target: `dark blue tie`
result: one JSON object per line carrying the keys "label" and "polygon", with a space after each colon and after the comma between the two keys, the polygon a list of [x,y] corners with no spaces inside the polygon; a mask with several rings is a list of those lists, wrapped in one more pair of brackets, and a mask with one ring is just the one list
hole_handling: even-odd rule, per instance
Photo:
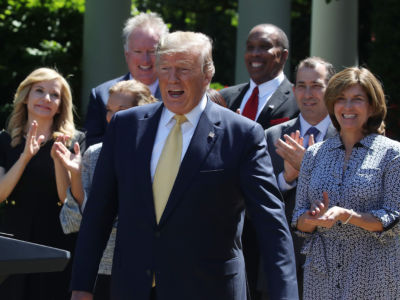
{"label": "dark blue tie", "polygon": [[305,136],[308,136],[308,138],[305,145],[305,148],[308,148],[309,140],[309,136],[312,135],[314,136],[314,140],[315,142],[318,135],[321,132],[315,127],[311,127],[306,131]]}

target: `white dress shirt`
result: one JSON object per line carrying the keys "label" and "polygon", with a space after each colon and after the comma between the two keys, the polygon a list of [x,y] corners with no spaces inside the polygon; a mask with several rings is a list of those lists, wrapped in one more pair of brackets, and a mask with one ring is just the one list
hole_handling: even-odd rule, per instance
{"label": "white dress shirt", "polygon": [[[177,121],[174,119],[175,113],[170,111],[164,106],[160,119],[152,152],[150,169],[151,173],[152,180],[153,180],[157,165],[167,138],[171,130]],[[182,149],[181,162],[185,155],[189,145],[192,137],[199,121],[201,115],[205,108],[207,103],[207,99],[206,95],[204,95],[198,105],[193,108],[189,113],[185,114],[187,121],[181,124],[182,138]]]}
{"label": "white dress shirt", "polygon": [[[314,127],[318,129],[320,132],[316,137],[314,137],[316,143],[319,142],[323,141],[329,126],[330,126],[331,122],[329,115],[327,115],[323,120],[316,125]],[[307,144],[308,146],[309,137],[308,135],[304,136],[308,129],[314,125],[309,124],[302,116],[300,112],[299,116],[300,122],[300,134],[304,139],[303,141],[303,145],[305,148]],[[297,186],[297,180],[293,180],[295,181],[289,183],[285,180],[283,175],[285,171],[282,171],[278,176],[278,185],[281,191],[284,192],[293,188]]]}
{"label": "white dress shirt", "polygon": [[[282,71],[278,76],[271,80],[266,82],[259,85],[258,84],[259,92],[259,99],[257,112],[256,119],[256,121],[261,112],[264,108],[268,101],[278,88],[283,81],[284,79],[284,75]],[[244,110],[244,108],[253,91],[253,89],[257,86],[255,82],[250,79],[250,86],[246,93],[245,94],[241,103],[240,108],[241,114]]]}

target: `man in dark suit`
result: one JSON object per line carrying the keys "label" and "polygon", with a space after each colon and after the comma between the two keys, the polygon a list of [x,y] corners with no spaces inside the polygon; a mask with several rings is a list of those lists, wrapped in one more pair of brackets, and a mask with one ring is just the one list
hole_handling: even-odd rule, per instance
{"label": "man in dark suit", "polygon": [[[283,73],[283,68],[288,57],[289,45],[288,39],[285,33],[277,26],[270,24],[261,24],[254,27],[250,32],[247,39],[244,59],[250,78],[250,82],[241,84],[226,88],[220,91],[221,94],[227,102],[229,108],[236,112],[239,109],[241,113],[261,124],[265,130],[272,126],[289,120],[297,116],[299,112],[292,90],[292,85]],[[254,92],[256,87],[258,90],[258,100],[255,104],[251,96]],[[253,114],[247,112],[252,105],[255,105]]]}
{"label": "man in dark suit", "polygon": [[[296,117],[299,112],[293,93],[292,85],[283,73],[284,66],[288,57],[289,45],[288,39],[284,31],[272,24],[261,24],[254,27],[249,33],[246,44],[246,49],[244,58],[246,67],[250,77],[250,82],[241,84],[226,88],[220,91],[227,103],[229,108],[234,111],[240,111],[241,114],[258,122],[265,129],[270,127],[287,121]],[[260,296],[257,290],[259,259],[260,255],[254,227],[250,219],[246,215],[243,238],[243,243],[247,274],[250,294],[253,300],[259,300]]]}
{"label": "man in dark suit", "polygon": [[119,215],[112,275],[112,299],[159,300],[246,300],[246,278],[241,239],[245,206],[254,219],[265,262],[264,266],[268,279],[269,288],[274,299],[298,299],[293,246],[280,195],[266,148],[264,133],[260,125],[207,100],[206,91],[214,73],[211,41],[205,34],[189,32],[174,32],[161,39],[157,51],[157,68],[163,103],[151,104],[117,113],[109,125],[94,176],[92,188],[85,210],[76,249],[72,279],[73,299],[90,299],[100,259],[115,217]]}
{"label": "man in dark suit", "polygon": [[[285,211],[288,222],[290,223],[295,204],[296,184],[302,159],[306,146],[323,140],[336,134],[336,130],[330,120],[324,101],[324,93],[329,80],[334,73],[334,68],[331,64],[317,57],[311,57],[303,60],[299,63],[296,72],[296,80],[294,92],[298,106],[300,109],[300,115],[296,118],[287,122],[269,128],[265,132],[269,152],[273,166],[274,172],[278,180],[278,184],[283,196],[285,204]],[[292,232],[295,249],[299,290],[300,294],[302,291],[302,281],[303,277],[302,266],[304,263],[304,256],[300,252],[303,240],[297,236]],[[263,299],[267,299],[267,292],[265,289],[265,283],[262,279],[260,287],[264,294]]]}
{"label": "man in dark suit", "polygon": [[125,59],[130,72],[122,76],[103,83],[91,90],[89,103],[84,126],[86,130],[86,142],[88,146],[102,141],[107,126],[106,117],[106,105],[109,95],[109,89],[117,82],[125,80],[135,79],[147,85],[152,93],[157,99],[161,99],[155,67],[155,48],[161,36],[168,33],[168,28],[161,18],[156,13],[140,13],[140,14],[127,20],[123,29],[124,49]]}

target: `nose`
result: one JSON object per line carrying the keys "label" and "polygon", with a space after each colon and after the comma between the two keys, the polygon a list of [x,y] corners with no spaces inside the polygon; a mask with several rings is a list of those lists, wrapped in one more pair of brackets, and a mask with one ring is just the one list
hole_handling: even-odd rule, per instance
{"label": "nose", "polygon": [[305,88],[305,92],[304,93],[306,98],[312,98],[312,93],[311,88],[310,86],[306,86]]}
{"label": "nose", "polygon": [[353,106],[353,102],[352,99],[345,99],[345,107],[348,108],[352,107]]}
{"label": "nose", "polygon": [[51,98],[50,93],[45,93],[44,98],[47,102],[51,102]]}
{"label": "nose", "polygon": [[179,81],[179,78],[177,70],[175,68],[171,68],[169,71],[168,76],[168,81],[171,83],[175,83]]}

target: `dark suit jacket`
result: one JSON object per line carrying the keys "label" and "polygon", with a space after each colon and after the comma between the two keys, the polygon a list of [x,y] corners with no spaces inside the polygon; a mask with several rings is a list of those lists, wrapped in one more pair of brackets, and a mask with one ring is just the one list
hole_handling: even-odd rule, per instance
{"label": "dark suit jacket", "polygon": [[[106,129],[107,125],[106,116],[106,105],[109,95],[109,89],[116,83],[120,81],[124,81],[130,79],[129,72],[125,75],[103,83],[96,87],[91,90],[90,97],[84,127],[86,131],[86,142],[88,147],[91,145],[102,142]],[[160,89],[157,87],[155,98],[161,99]]]}
{"label": "dark suit jacket", "polygon": [[[265,129],[294,118],[300,113],[292,90],[292,85],[285,76],[285,79],[271,97],[256,121]],[[241,84],[226,88],[220,91],[220,93],[226,101],[228,106],[231,110],[236,111],[240,106],[244,96],[250,86],[250,82]]]}
{"label": "dark suit jacket", "polygon": [[[278,139],[283,139],[283,136],[286,134],[290,135],[290,133],[300,130],[300,120],[298,117],[294,119],[281,124],[277,125],[265,130],[265,134],[267,142],[268,150],[272,163],[274,171],[276,178],[284,169],[284,162],[282,158],[276,153],[276,149],[275,144]],[[285,212],[289,225],[291,222],[292,216],[295,205],[296,188],[283,192],[283,197],[285,204]],[[298,276],[304,261],[304,255],[301,255],[300,252],[302,246],[303,240],[295,234],[293,230],[291,230],[294,243]],[[326,139],[338,133],[335,128],[331,123],[323,139]]]}
{"label": "dark suit jacket", "polygon": [[159,224],[157,226],[154,209],[150,164],[153,146],[163,105],[159,103],[137,107],[117,113],[109,125],[94,176],[92,188],[84,213],[77,246],[71,288],[77,290],[92,291],[100,259],[115,217],[119,217],[112,275],[112,296],[117,300],[129,299],[148,300],[154,272],[156,276],[157,300],[246,300],[245,272],[241,241],[245,205],[252,216],[257,227],[262,251],[265,255],[265,267],[274,299],[298,299],[292,241],[269,157],[266,150],[265,139],[261,126],[208,100],[180,167],[174,186]]}

